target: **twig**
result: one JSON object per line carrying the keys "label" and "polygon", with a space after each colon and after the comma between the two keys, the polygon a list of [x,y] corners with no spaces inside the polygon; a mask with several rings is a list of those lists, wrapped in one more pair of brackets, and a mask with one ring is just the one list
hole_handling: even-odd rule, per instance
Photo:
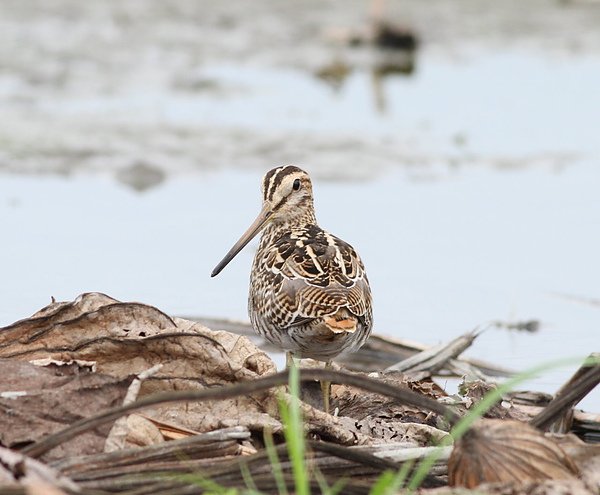
{"label": "twig", "polygon": [[329,454],[337,457],[364,465],[379,469],[389,469],[398,470],[398,463],[382,458],[376,456],[368,452],[363,451],[342,446],[336,444],[323,442],[309,441],[308,444],[313,450]]}
{"label": "twig", "polygon": [[425,371],[434,373],[442,368],[451,360],[456,358],[470,346],[483,330],[473,330],[462,335],[445,344],[432,347],[417,354],[388,367],[387,370],[392,370],[408,372]]}
{"label": "twig", "polygon": [[600,383],[600,353],[592,353],[588,359],[587,363],[595,361],[595,364],[585,364],[579,368],[573,376],[568,381],[557,393],[555,397],[540,413],[530,420],[530,424],[542,430],[546,430],[562,415],[580,401],[592,390]]}
{"label": "twig", "polygon": [[251,434],[246,427],[237,426],[229,428],[217,430],[163,443],[151,445],[141,448],[132,448],[112,452],[67,458],[53,463],[52,466],[64,472],[79,471],[82,467],[86,472],[108,465],[112,467],[122,465],[139,464],[159,459],[163,459],[167,456],[199,448],[205,451],[210,450],[207,446],[218,446],[224,442],[228,442],[249,439]]}
{"label": "twig", "polygon": [[[62,430],[24,448],[22,452],[32,457],[38,457],[59,445],[85,432],[115,420],[126,414],[160,404],[191,401],[220,400],[264,391],[268,389],[286,384],[288,380],[288,372],[281,372],[263,378],[208,390],[191,390],[154,394],[143,398],[132,404],[109,409],[98,415],[90,418],[85,418]],[[445,406],[430,398],[407,389],[398,388],[380,381],[361,376],[338,371],[313,369],[301,371],[300,381],[307,381],[319,380],[353,386],[393,398],[401,402],[406,403],[435,412],[446,417],[452,425],[458,421],[458,415]]]}

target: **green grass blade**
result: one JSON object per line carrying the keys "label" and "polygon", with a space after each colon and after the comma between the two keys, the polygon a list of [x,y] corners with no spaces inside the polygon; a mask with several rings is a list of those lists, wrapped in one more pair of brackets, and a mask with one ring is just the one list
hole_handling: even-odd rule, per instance
{"label": "green grass blade", "polygon": [[387,471],[381,475],[369,493],[369,495],[393,495],[400,489],[403,487],[411,469],[414,466],[415,460],[410,460],[403,463],[402,467],[397,472]]}
{"label": "green grass blade", "polygon": [[319,485],[320,490],[322,495],[336,495],[342,492],[347,482],[347,480],[343,478],[338,479],[334,484],[334,485],[330,487],[327,481],[319,469],[314,469],[313,473],[316,480]]}
{"label": "green grass blade", "polygon": [[281,463],[274,444],[272,432],[268,427],[264,431],[263,436],[268,457],[273,470],[273,474],[277,487],[279,495],[288,495],[287,487],[286,484],[281,466]]}
{"label": "green grass blade", "polygon": [[338,479],[334,484],[333,486],[329,488],[327,495],[337,495],[341,493],[342,493],[344,488],[347,483],[347,479]]}
{"label": "green grass blade", "polygon": [[222,486],[215,482],[196,473],[191,474],[175,475],[171,477],[173,479],[194,485],[195,485],[205,490],[206,495],[240,495],[240,492],[236,489]]}
{"label": "green grass blade", "polygon": [[240,470],[245,483],[247,488],[244,494],[253,495],[261,495],[255,484],[247,464],[243,462],[240,466]]}
{"label": "green grass blade", "polygon": [[394,480],[395,474],[393,471],[384,471],[379,477],[375,483],[371,488],[369,495],[384,495],[388,492],[388,488]]}
{"label": "green grass blade", "polygon": [[283,401],[280,402],[280,410],[284,427],[284,435],[285,437],[295,483],[295,491],[296,495],[310,495],[310,489],[308,471],[305,458],[306,450],[306,445],[305,441],[301,407],[299,402],[300,388],[299,371],[295,363],[292,361],[289,371],[289,383],[290,401],[289,405]]}
{"label": "green grass blade", "polygon": [[318,469],[315,469],[313,474],[319,486],[322,495],[331,495],[331,489],[328,484],[326,479]]}

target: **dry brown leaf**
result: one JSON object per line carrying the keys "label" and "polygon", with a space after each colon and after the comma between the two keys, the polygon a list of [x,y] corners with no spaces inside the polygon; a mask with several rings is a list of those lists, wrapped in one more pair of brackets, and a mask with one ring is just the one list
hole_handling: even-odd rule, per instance
{"label": "dry brown leaf", "polygon": [[376,415],[365,418],[355,424],[360,432],[378,440],[393,443],[410,443],[425,446],[439,445],[442,439],[446,437],[448,433],[437,428],[425,424],[411,423],[380,418]]}
{"label": "dry brown leaf", "polygon": [[[342,385],[332,387],[332,396],[335,404],[339,409],[339,416],[348,416],[360,420],[370,417],[374,413],[383,420],[388,419],[395,422],[401,421],[419,423],[425,423],[435,427],[437,416],[429,411],[423,410],[413,406],[400,404],[393,399],[352,387]],[[398,372],[392,371],[383,373],[377,373],[377,377],[384,382],[397,387],[409,389],[435,399],[446,395],[431,380],[414,380],[411,376]]]}
{"label": "dry brown leaf", "polygon": [[[488,383],[480,380],[474,380],[468,381],[464,380],[459,386],[460,394],[465,398],[470,399],[468,409],[472,409],[477,404],[489,393],[493,390],[497,389],[496,385],[492,383]],[[508,417],[508,410],[501,405],[501,400],[500,400],[489,408],[486,412],[484,417],[489,418],[497,418],[502,419]]]}
{"label": "dry brown leaf", "polygon": [[449,485],[473,488],[483,483],[520,481],[533,481],[575,479],[578,474],[578,469],[570,458],[556,443],[528,424],[509,420],[481,420],[456,442],[448,463]]}
{"label": "dry brown leaf", "polygon": [[[138,303],[122,303],[103,294],[90,293],[79,296],[73,303],[54,303],[28,318],[0,330],[0,357],[24,360],[41,359],[93,362],[97,371],[120,379],[130,377],[161,363],[162,369],[142,384],[140,396],[155,392],[188,389],[206,389],[258,378],[276,371],[274,363],[247,338],[224,331],[213,331],[200,324],[178,318],[172,318],[153,307]],[[280,431],[277,395],[284,392],[283,388],[221,401],[174,403],[145,410],[144,414],[152,419],[178,425],[184,429],[202,432],[237,425],[260,431],[267,425],[274,431]],[[367,435],[358,430],[354,417],[377,408],[377,400],[382,400],[385,406],[379,421],[395,424],[401,421],[436,424],[436,416],[413,407],[404,407],[386,399],[356,390],[334,387],[342,413],[353,417],[334,417],[307,405],[303,405],[308,430],[315,435],[344,444],[367,443],[380,439],[369,436],[381,433],[378,428],[363,428]],[[435,397],[442,394],[432,382],[411,380],[400,373],[388,373],[384,379],[388,382],[415,389]],[[349,405],[355,400],[354,409]]]}
{"label": "dry brown leaf", "polygon": [[127,438],[126,436],[127,447],[154,445],[166,441],[158,427],[151,421],[140,415],[132,414],[127,417]]}
{"label": "dry brown leaf", "polygon": [[[63,361],[78,359],[98,362],[98,371],[118,376],[127,376],[138,373],[161,362],[166,366],[158,376],[195,381],[205,378],[207,385],[264,375],[275,371],[275,367],[271,360],[247,339],[227,332],[215,332],[199,324],[180,319],[172,319],[154,307],[138,303],[121,303],[100,293],[88,293],[79,297],[72,303],[53,303],[59,308],[55,311],[42,310],[33,317],[16,323],[0,330],[0,357],[15,357],[27,360],[50,357]],[[155,385],[157,389],[172,388],[164,385]],[[82,356],[92,356],[88,360]]]}
{"label": "dry brown leaf", "polygon": [[[339,409],[339,415],[344,417],[353,418],[355,426],[361,435],[365,435],[378,441],[393,442],[405,441],[416,442],[423,446],[435,444],[447,434],[436,427],[438,420],[437,415],[414,406],[401,404],[394,400],[377,394],[342,385],[332,387],[332,394],[334,403]],[[409,375],[394,371],[376,374],[385,382],[400,388],[406,388],[436,399],[445,395],[443,391],[428,379],[419,380]]]}
{"label": "dry brown leaf", "polygon": [[487,483],[478,486],[476,490],[471,490],[460,487],[445,487],[432,490],[427,490],[427,495],[471,495],[475,494],[480,495],[596,495],[597,492],[591,491],[580,480],[572,479],[570,480],[551,480],[534,482]]}
{"label": "dry brown leaf", "polygon": [[[403,438],[414,442],[418,438],[422,445],[430,445],[447,434],[433,427],[413,423],[436,423],[436,415],[412,406],[403,405],[392,399],[354,387],[342,385],[333,385],[332,390],[333,403],[337,411],[337,417],[325,414],[318,409],[307,407],[305,414],[309,427],[309,431],[315,435],[346,445],[358,444],[363,445],[384,442],[396,442]],[[386,383],[405,388],[409,388],[434,397],[444,393],[428,380],[422,381],[401,373],[393,372],[378,373]],[[303,388],[303,399],[313,403],[320,403],[320,388],[318,384],[307,383]]]}
{"label": "dry brown leaf", "polygon": [[[105,442],[104,451],[109,452],[123,449],[129,435],[136,439],[134,443],[141,445],[153,444],[164,440],[155,426],[151,424],[141,424],[139,420],[136,424],[135,418],[124,417],[120,417],[114,423]],[[163,366],[159,364],[137,375],[131,382],[122,405],[128,405],[134,403],[138,396],[143,381],[157,373]],[[145,439],[140,435],[145,432],[149,437]],[[132,432],[133,426],[137,426],[136,432]]]}
{"label": "dry brown leaf", "polygon": [[[253,379],[276,371],[276,367],[267,355],[256,347],[248,338],[223,331],[213,331],[200,324],[178,318],[171,318],[154,307],[138,303],[121,303],[103,294],[90,293],[79,296],[73,303],[54,303],[35,314],[32,318],[23,320],[0,330],[0,357],[24,359],[42,359],[94,361],[98,372],[122,378],[137,374],[160,363],[162,367],[159,372],[142,384],[140,395],[161,391],[209,388]],[[230,426],[245,426],[258,431],[269,425],[274,431],[282,430],[278,418],[277,390],[223,401],[190,402],[157,407],[144,411],[147,416],[156,420],[176,424],[186,429],[203,432]],[[342,443],[351,444],[363,440],[351,422],[332,417],[307,406],[305,416],[310,431]]]}
{"label": "dry brown leaf", "polygon": [[[79,296],[73,303],[54,303],[33,316],[0,330],[0,357],[24,359],[28,360],[50,358],[63,361],[74,360],[95,361],[98,371],[119,378],[129,377],[160,363],[164,366],[155,376],[142,385],[141,395],[159,391],[204,388],[253,379],[276,371],[274,363],[247,338],[226,332],[213,331],[199,324],[176,318],[171,318],[154,307],[138,303],[121,303],[103,294],[89,293]],[[263,394],[226,401],[183,404],[157,408],[147,414],[155,418],[180,423],[183,427],[198,431],[207,431],[218,428],[224,419],[236,418],[241,425],[248,413],[277,414],[277,404],[273,392]]]}
{"label": "dry brown leaf", "polygon": [[[43,367],[20,361],[0,359],[0,373],[2,377],[0,401],[0,425],[10,425],[10,428],[0,428],[0,444],[14,448],[28,444],[63,428],[84,417],[91,416],[103,409],[120,405],[127,390],[129,380],[89,372],[88,368],[80,368],[77,364]],[[99,430],[86,433],[76,440],[65,444],[49,454],[49,458],[57,458],[66,455],[79,455],[101,451],[109,426]]]}

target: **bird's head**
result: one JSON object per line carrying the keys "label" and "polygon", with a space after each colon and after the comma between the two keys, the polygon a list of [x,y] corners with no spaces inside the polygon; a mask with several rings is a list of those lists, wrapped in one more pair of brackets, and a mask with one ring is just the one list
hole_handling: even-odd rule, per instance
{"label": "bird's head", "polygon": [[262,193],[263,203],[261,213],[264,213],[267,219],[265,223],[272,222],[279,224],[294,223],[300,220],[309,221],[314,221],[314,210],[312,185],[309,175],[297,166],[288,165],[273,169],[266,173],[262,181]]}
{"label": "bird's head", "polygon": [[280,226],[315,222],[312,186],[309,175],[297,166],[288,165],[275,168],[266,173],[262,181],[262,208],[258,216],[248,229],[234,245],[219,264],[215,268],[211,274],[212,277],[216,276],[261,230],[270,223]]}

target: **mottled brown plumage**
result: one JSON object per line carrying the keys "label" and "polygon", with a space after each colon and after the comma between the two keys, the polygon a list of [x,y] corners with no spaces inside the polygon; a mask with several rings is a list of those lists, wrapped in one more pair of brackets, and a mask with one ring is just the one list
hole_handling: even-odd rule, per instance
{"label": "mottled brown plumage", "polygon": [[364,343],[371,329],[371,296],[367,278],[361,260],[350,245],[323,230],[314,223],[295,225],[273,223],[265,229],[253,263],[249,297],[249,313],[254,328],[272,343],[295,355],[327,361],[346,350],[355,350]]}
{"label": "mottled brown plumage", "polygon": [[251,275],[248,307],[250,319],[256,331],[268,340],[288,353],[300,357],[308,357],[328,362],[342,352],[356,350],[367,340],[372,327],[372,304],[370,288],[362,261],[352,246],[320,228],[316,221],[313,203],[312,184],[307,173],[295,166],[283,166],[271,170],[264,176],[262,185],[263,207],[257,219],[214,270],[212,276],[218,274],[224,267],[260,230],[264,229],[254,260]]}

